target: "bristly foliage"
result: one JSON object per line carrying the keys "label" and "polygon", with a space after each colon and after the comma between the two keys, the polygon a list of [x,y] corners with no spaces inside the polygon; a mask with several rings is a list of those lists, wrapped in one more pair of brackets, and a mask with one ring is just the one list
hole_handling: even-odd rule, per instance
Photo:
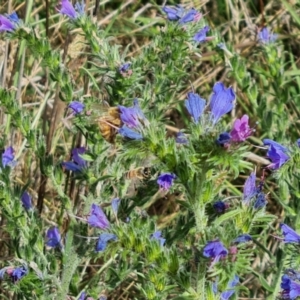
{"label": "bristly foliage", "polygon": [[[132,14],[125,23],[121,12],[113,13],[115,19],[95,18],[87,13],[94,5],[91,0],[85,11],[83,1],[74,5],[68,0],[62,0],[54,4],[67,23],[59,27],[59,39],[66,34],[63,55],[54,38],[50,39],[48,23],[46,37],[38,22],[34,23],[28,17],[23,22],[15,13],[0,15],[0,33],[14,45],[20,44],[20,50],[11,72],[16,72],[14,80],[1,80],[0,100],[4,122],[1,127],[0,200],[1,235],[0,250],[5,258],[0,264],[1,293],[7,297],[22,298],[82,299],[86,295],[92,299],[104,298],[115,299],[219,299],[257,296],[275,299],[280,289],[280,274],[285,266],[300,270],[300,263],[288,251],[278,250],[275,265],[270,241],[285,242],[276,234],[270,234],[279,204],[285,209],[287,220],[298,230],[299,167],[300,155],[297,126],[293,120],[299,117],[299,85],[288,78],[296,74],[286,69],[299,59],[290,52],[290,62],[281,52],[279,36],[264,27],[258,31],[257,41],[240,53],[227,35],[196,8],[185,6],[150,7],[149,3]],[[268,151],[269,143],[260,149],[252,144],[262,145],[261,137],[284,144],[284,153]],[[242,193],[243,177],[255,174],[247,202]],[[80,59],[74,58],[71,34],[80,34]],[[133,43],[119,37],[131,26],[135,26],[133,32],[143,30],[143,34],[129,37]],[[257,291],[250,273],[258,277],[260,285]],[[153,25],[148,13],[156,13],[156,17]],[[282,296],[291,292],[291,287],[284,287]],[[23,192],[31,202],[24,205]],[[235,120],[244,116],[244,126]],[[101,3],[101,14],[107,11]],[[270,260],[264,265],[266,255]],[[262,264],[252,263],[260,259]],[[269,165],[266,157],[273,161]]]}

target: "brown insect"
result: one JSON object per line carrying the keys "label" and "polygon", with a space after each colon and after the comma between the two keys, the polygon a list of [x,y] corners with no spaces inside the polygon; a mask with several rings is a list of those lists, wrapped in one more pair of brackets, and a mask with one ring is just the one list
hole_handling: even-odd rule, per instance
{"label": "brown insect", "polygon": [[93,108],[99,112],[100,112],[100,118],[99,115],[96,119],[97,124],[98,123],[101,135],[106,141],[110,143],[114,143],[116,135],[118,131],[118,127],[119,129],[122,125],[122,122],[120,118],[120,112],[118,107],[109,107],[106,101],[103,105],[99,105],[95,106],[94,104]]}
{"label": "brown insect", "polygon": [[125,173],[125,178],[128,179],[136,179],[143,180],[147,179],[151,177],[151,171],[149,167],[137,167],[139,168],[132,169]]}
{"label": "brown insect", "polygon": [[129,186],[128,187],[126,195],[129,197],[135,196],[140,185],[151,177],[151,171],[150,167],[137,167],[139,168],[132,169],[126,172],[124,177],[125,177],[126,180],[131,180],[131,182]]}

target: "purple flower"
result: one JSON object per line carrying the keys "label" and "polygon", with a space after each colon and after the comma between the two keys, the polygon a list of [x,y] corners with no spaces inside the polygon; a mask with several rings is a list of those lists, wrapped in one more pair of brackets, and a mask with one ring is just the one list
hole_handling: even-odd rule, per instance
{"label": "purple flower", "polygon": [[248,123],[249,119],[248,115],[245,115],[240,119],[235,120],[232,131],[231,132],[231,140],[234,142],[242,142],[246,140],[252,133],[252,129],[250,127]]}
{"label": "purple flower", "polygon": [[220,200],[216,202],[213,205],[214,210],[219,214],[221,214],[225,212],[225,211],[228,207],[227,203],[224,202]]}
{"label": "purple flower", "polygon": [[232,88],[225,88],[225,87],[222,82],[218,82],[214,85],[213,90],[213,95],[211,96],[210,103],[210,107],[212,115],[213,123],[214,124],[216,124],[221,117],[225,114],[231,111],[233,107],[233,102],[235,99],[235,94]]}
{"label": "purple flower", "polygon": [[22,194],[21,199],[22,203],[24,207],[26,210],[30,210],[32,208],[32,204],[31,200],[33,199],[31,197],[26,191]]}
{"label": "purple flower", "polygon": [[205,106],[206,103],[204,99],[202,99],[199,95],[195,93],[189,92],[188,94],[188,98],[189,99],[185,100],[185,105],[189,113],[193,118],[195,123],[197,124],[199,120],[199,119],[203,113]]}
{"label": "purple flower", "polygon": [[132,107],[126,107],[119,105],[118,107],[120,111],[120,116],[121,120],[127,127],[132,128],[137,128],[141,127],[141,124],[145,124],[147,121],[138,103],[138,99],[134,99]]}
{"label": "purple flower", "polygon": [[296,142],[298,147],[300,147],[300,138],[299,140],[298,138]]}
{"label": "purple flower", "polygon": [[169,190],[173,183],[173,180],[177,178],[175,174],[171,173],[163,173],[158,177],[157,182],[161,189],[162,188],[164,190]]}
{"label": "purple flower", "polygon": [[239,278],[236,274],[233,279],[229,282],[227,288],[230,289],[224,292],[222,292],[221,297],[220,299],[223,300],[227,300],[234,294],[235,290],[233,289],[239,282]]}
{"label": "purple flower", "polygon": [[259,194],[258,192],[256,199],[254,203],[254,208],[256,209],[260,209],[264,207],[265,205],[266,207],[267,202],[265,196],[265,194],[261,192]]}
{"label": "purple flower", "polygon": [[237,244],[241,243],[245,243],[252,240],[252,237],[248,234],[244,234],[240,235],[232,242]]}
{"label": "purple flower", "polygon": [[243,194],[244,195],[243,200],[245,204],[249,204],[250,199],[253,197],[257,194],[256,181],[256,175],[253,171],[247,179],[244,185]]}
{"label": "purple flower", "polygon": [[[71,19],[74,20],[83,15],[84,13],[84,4],[83,0],[82,3],[77,3],[75,4],[75,8],[69,0],[61,0],[61,8],[62,9],[58,10],[61,14],[63,14],[67,16]],[[77,9],[77,13],[76,11]]]}
{"label": "purple flower", "polygon": [[151,239],[155,239],[155,240],[159,241],[161,247],[165,245],[164,244],[166,240],[167,239],[162,238],[161,235],[161,231],[157,231],[153,233],[151,237]]}
{"label": "purple flower", "polygon": [[143,140],[143,136],[139,133],[136,132],[124,125],[117,131],[122,135],[122,136],[133,140]]}
{"label": "purple flower", "polygon": [[0,15],[0,32],[13,32],[16,28],[19,21],[19,18],[17,22],[14,21],[14,17],[17,16],[15,12],[14,14],[8,15],[7,17],[3,15]]}
{"label": "purple flower", "polygon": [[131,63],[126,63],[122,64],[119,68],[119,72],[121,73],[123,73],[127,72],[131,65]]}
{"label": "purple flower", "polygon": [[60,244],[61,238],[61,236],[58,228],[57,227],[53,227],[49,229],[48,230],[46,234],[47,240],[46,245],[53,248],[57,247],[61,247],[61,242]]}
{"label": "purple flower", "polygon": [[210,27],[208,26],[206,26],[204,27],[194,35],[193,40],[197,42],[203,42],[207,40],[207,36],[206,38],[207,33],[210,29]]}
{"label": "purple flower", "polygon": [[281,288],[283,289],[282,294],[283,299],[295,299],[300,296],[300,284],[294,281],[292,281],[286,274],[282,276]]}
{"label": "purple flower", "polygon": [[80,113],[84,110],[85,106],[84,104],[78,101],[73,101],[67,106],[72,109],[74,114],[75,115]]}
{"label": "purple flower", "polygon": [[229,145],[231,140],[231,135],[229,133],[225,132],[223,133],[221,133],[216,141],[218,145],[223,146],[225,147]]}
{"label": "purple flower", "polygon": [[118,210],[121,200],[118,198],[114,198],[116,199],[113,199],[111,203],[113,212],[116,214],[117,214]]}
{"label": "purple flower", "polygon": [[95,227],[102,229],[105,229],[109,227],[109,222],[106,216],[100,206],[96,205],[97,204],[92,204],[90,215],[87,221],[90,226]]}
{"label": "purple flower", "polygon": [[6,166],[10,166],[11,167],[15,165],[14,156],[14,149],[12,147],[8,147],[8,149],[7,147],[2,155],[2,165],[5,169]]}
{"label": "purple flower", "polygon": [[270,146],[269,147],[267,154],[267,156],[272,162],[268,167],[271,169],[276,170],[280,168],[286,161],[290,159],[289,155],[287,155],[288,149],[280,144],[274,141],[268,139],[264,139],[263,141],[264,145]]}
{"label": "purple flower", "polygon": [[184,133],[179,131],[177,134],[175,139],[176,143],[181,144],[188,144],[188,140],[185,135]]}
{"label": "purple flower", "polygon": [[222,256],[226,256],[228,253],[228,251],[224,246],[219,240],[215,240],[213,241],[209,241],[206,245],[203,250],[203,254],[204,256],[209,258],[213,258],[214,262],[218,262],[219,260]]}
{"label": "purple flower", "polygon": [[115,234],[107,233],[104,233],[100,234],[100,235],[96,245],[96,252],[104,251],[107,245],[108,241],[115,241],[117,240],[117,236]]}
{"label": "purple flower", "polygon": [[15,283],[21,279],[28,274],[28,268],[25,266],[20,266],[22,267],[18,267],[14,269],[10,276],[11,276],[12,281]]}
{"label": "purple flower", "polygon": [[286,243],[300,243],[300,235],[299,235],[291,228],[285,224],[283,223],[280,224],[280,225],[282,232],[282,233],[284,236],[283,242],[284,241]]}
{"label": "purple flower", "polygon": [[196,20],[199,15],[199,12],[193,8],[191,9],[180,19],[179,24],[185,24]]}
{"label": "purple flower", "polygon": [[83,292],[79,295],[81,296],[77,299],[80,300],[85,300],[87,296],[88,295],[84,292]]}
{"label": "purple flower", "polygon": [[74,161],[63,162],[62,164],[65,169],[71,171],[76,172],[80,172],[85,168],[87,167],[87,162],[79,155],[83,155],[86,151],[86,148],[84,147],[80,147],[78,148],[74,148],[71,153],[72,153],[72,160]]}
{"label": "purple flower", "polygon": [[175,7],[164,6],[162,9],[167,15],[168,20],[173,21],[177,21],[181,18],[184,13],[184,8],[182,6],[178,5]]}
{"label": "purple flower", "polygon": [[258,39],[261,43],[265,44],[269,44],[275,42],[278,36],[276,35],[278,34],[274,34],[269,31],[268,28],[264,27],[258,34]]}

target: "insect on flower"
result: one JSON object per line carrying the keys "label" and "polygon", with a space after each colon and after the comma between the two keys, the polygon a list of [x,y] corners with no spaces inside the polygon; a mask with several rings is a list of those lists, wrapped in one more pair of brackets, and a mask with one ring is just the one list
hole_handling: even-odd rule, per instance
{"label": "insect on flower", "polygon": [[105,102],[101,105],[94,105],[93,108],[97,111],[96,115],[98,114],[95,119],[99,126],[100,132],[104,139],[110,143],[114,143],[115,139],[117,133],[119,133],[124,137],[126,137],[130,139],[139,140],[143,139],[143,137],[139,132],[142,126],[147,126],[149,122],[145,117],[139,106],[137,99],[134,99],[132,107],[126,107],[120,105],[116,107],[111,107]]}
{"label": "insect on flower", "polygon": [[95,112],[94,116],[92,117],[93,123],[97,123],[99,127],[101,135],[106,141],[113,144],[115,140],[116,135],[118,132],[118,128],[120,128],[122,124],[122,122],[120,116],[120,111],[118,107],[110,107],[107,102],[104,101],[102,104],[94,104],[92,108]]}

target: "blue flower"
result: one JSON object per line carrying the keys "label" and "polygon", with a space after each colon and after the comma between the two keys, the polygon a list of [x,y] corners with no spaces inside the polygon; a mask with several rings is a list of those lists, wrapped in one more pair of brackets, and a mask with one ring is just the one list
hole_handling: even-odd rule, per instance
{"label": "blue flower", "polygon": [[188,140],[185,135],[184,133],[179,131],[177,134],[175,139],[176,143],[181,144],[188,144]]}
{"label": "blue flower", "polygon": [[161,235],[161,231],[157,231],[153,233],[151,237],[151,239],[155,239],[155,240],[159,241],[161,247],[165,245],[164,244],[166,240],[167,239],[162,238]]}
{"label": "blue flower", "polygon": [[12,281],[15,283],[21,279],[28,274],[28,268],[25,266],[20,266],[22,267],[18,267],[14,269],[10,276],[11,276]]}
{"label": "blue flower", "polygon": [[30,195],[25,191],[22,195],[21,198],[22,203],[24,207],[26,210],[30,210],[32,207],[32,201],[31,201],[32,199]]}
{"label": "blue flower", "polygon": [[243,200],[245,204],[249,204],[250,199],[253,197],[257,194],[256,181],[256,175],[253,171],[247,179],[244,185],[243,194],[244,195]]}
{"label": "blue flower", "polygon": [[113,199],[111,203],[113,212],[117,215],[118,210],[121,200],[118,198],[114,198],[116,199]]}
{"label": "blue flower", "polygon": [[180,19],[179,24],[185,24],[191,22],[195,20],[199,14],[199,12],[193,8],[191,9]]}
{"label": "blue flower", "polygon": [[168,20],[173,21],[177,21],[181,18],[184,13],[184,8],[182,6],[178,5],[175,7],[164,6],[162,9],[167,15]]}
{"label": "blue flower", "polygon": [[6,15],[10,21],[14,22],[16,24],[20,24],[20,20],[16,12],[14,11],[10,14],[8,14]]}
{"label": "blue flower", "polygon": [[299,140],[298,138],[296,142],[298,147],[300,147],[300,138]]}
{"label": "blue flower", "polygon": [[126,63],[122,64],[119,68],[119,72],[121,73],[124,73],[128,71],[131,65],[131,63]]}
{"label": "blue flower", "polygon": [[96,252],[104,251],[107,245],[108,241],[115,241],[117,240],[117,236],[115,234],[107,233],[104,233],[100,234],[100,235],[96,245]]}
{"label": "blue flower", "polygon": [[276,170],[280,168],[284,163],[290,159],[289,155],[287,153],[289,150],[287,148],[276,142],[268,139],[264,139],[263,141],[264,145],[270,146],[269,147],[267,154],[267,156],[272,162],[268,167],[271,169]]}
{"label": "blue flower", "polygon": [[252,237],[248,234],[244,234],[240,235],[232,242],[237,244],[241,243],[245,243],[252,240]]}
{"label": "blue flower", "polygon": [[160,187],[161,188],[165,190],[169,190],[173,183],[173,180],[177,178],[175,174],[171,173],[163,173],[158,177],[157,182]]}
{"label": "blue flower", "polygon": [[62,165],[65,169],[71,171],[76,172],[80,172],[85,168],[87,167],[87,162],[79,155],[83,155],[86,151],[86,148],[84,147],[77,147],[79,148],[74,148],[71,153],[72,153],[72,160],[74,161],[63,162]]}
{"label": "blue flower", "polygon": [[270,139],[263,139],[263,144],[266,146],[274,146],[272,147],[280,149],[283,152],[289,152],[289,150],[284,146]]}
{"label": "blue flower", "polygon": [[57,227],[53,227],[49,229],[48,230],[46,234],[47,240],[46,245],[53,248],[57,247],[61,247],[61,236],[58,228]]}
{"label": "blue flower", "polygon": [[194,35],[193,40],[197,42],[203,42],[207,40],[207,36],[206,38],[207,33],[210,29],[210,27],[208,26],[206,26],[204,27]]}
{"label": "blue flower", "polygon": [[13,167],[15,165],[14,156],[14,149],[12,147],[8,147],[8,149],[7,147],[2,155],[2,166],[5,168],[7,166]]}
{"label": "blue flower", "polygon": [[105,229],[109,227],[109,222],[106,216],[100,206],[96,205],[97,204],[92,204],[90,215],[87,221],[89,225],[93,227],[97,227],[101,229]]}
{"label": "blue flower", "polygon": [[133,140],[143,140],[143,136],[139,133],[136,132],[124,125],[117,131],[122,135],[122,136]]}
{"label": "blue flower", "polygon": [[235,99],[235,94],[232,88],[225,88],[225,87],[222,82],[218,82],[214,85],[213,90],[213,94],[211,97],[210,102],[210,106],[212,117],[213,124],[216,124],[221,117],[225,114],[229,112],[233,109],[233,102]]}
{"label": "blue flower", "polygon": [[275,42],[278,36],[276,35],[278,34],[274,34],[269,31],[268,28],[264,27],[258,34],[258,38],[261,43],[265,44],[269,44]]}
{"label": "blue flower", "polygon": [[296,282],[291,280],[288,275],[287,276],[286,274],[282,276],[281,288],[283,289],[282,294],[283,299],[286,299],[293,300],[300,296],[300,284]]}
{"label": "blue flower", "polygon": [[75,115],[80,113],[84,110],[85,106],[84,104],[78,101],[73,101],[67,106],[72,109],[74,114]]}
{"label": "blue flower", "polygon": [[77,2],[76,2],[75,6],[75,10],[77,11],[79,16],[83,16],[85,13],[85,5],[84,0],[82,0],[81,3]]}
{"label": "blue flower", "polygon": [[208,258],[213,258],[215,262],[219,261],[219,260],[222,256],[226,256],[228,253],[228,251],[224,246],[219,240],[215,240],[213,241],[209,241],[205,246],[203,250],[203,255]]}
{"label": "blue flower", "polygon": [[220,299],[223,300],[227,300],[234,294],[235,290],[233,289],[239,282],[239,278],[236,274],[233,279],[228,283],[227,289],[230,289],[224,292],[222,292],[221,297]]}
{"label": "blue flower", "polygon": [[213,205],[214,210],[219,214],[220,214],[224,213],[227,208],[227,204],[224,202],[220,200],[216,202]]}
{"label": "blue flower", "polygon": [[199,119],[203,113],[205,106],[206,103],[204,99],[202,99],[199,95],[195,93],[189,92],[188,94],[188,98],[189,99],[185,100],[185,105],[189,113],[193,118],[195,123],[197,124],[199,121]]}
{"label": "blue flower", "polygon": [[283,223],[280,224],[280,225],[282,232],[282,233],[284,236],[283,242],[284,241],[286,243],[295,243],[299,244],[300,242],[300,235],[291,228],[285,224]]}
{"label": "blue flower", "polygon": [[225,132],[223,133],[221,133],[216,141],[218,145],[226,147],[228,144],[229,146],[229,144],[231,140],[231,135],[229,133]]}
{"label": "blue flower", "polygon": [[254,208],[256,209],[260,209],[264,207],[264,205],[265,207],[267,203],[266,198],[264,193],[260,192],[259,194],[258,192],[256,199],[254,203]]}

